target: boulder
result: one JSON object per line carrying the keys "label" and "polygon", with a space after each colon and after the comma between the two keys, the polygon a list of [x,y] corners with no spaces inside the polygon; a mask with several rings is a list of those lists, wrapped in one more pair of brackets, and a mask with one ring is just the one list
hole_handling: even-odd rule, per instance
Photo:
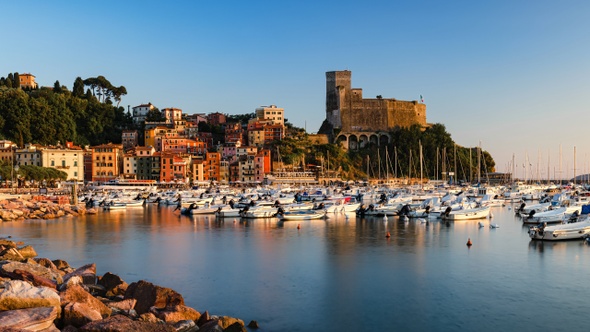
{"label": "boulder", "polygon": [[116,315],[105,319],[88,323],[79,329],[80,332],[105,332],[103,331],[116,332],[140,331],[161,332],[177,332],[171,325],[150,322],[142,321],[134,321],[131,319],[122,315]]}
{"label": "boulder", "polygon": [[103,318],[111,315],[111,310],[104,304],[99,300],[86,291],[79,285],[74,285],[59,294],[61,304],[65,306],[69,303],[81,303],[85,304],[89,307],[99,312]]}
{"label": "boulder", "polygon": [[124,281],[117,275],[107,272],[99,279],[98,284],[104,286],[106,291],[106,297],[113,297],[119,295],[124,295],[129,285]]}
{"label": "boulder", "polygon": [[126,300],[118,301],[111,301],[105,304],[109,307],[124,311],[128,311],[134,309],[135,305],[138,301],[134,299],[124,299]]}
{"label": "boulder", "polygon": [[163,309],[159,310],[154,308],[155,309],[150,311],[158,318],[169,324],[174,324],[180,321],[187,320],[198,321],[201,315],[199,312],[192,308],[182,305],[175,305],[173,306],[169,306]]}
{"label": "boulder", "polygon": [[70,268],[69,264],[65,261],[60,259],[57,259],[52,261],[56,268],[60,270],[64,270],[66,268]]}
{"label": "boulder", "polygon": [[0,270],[8,272],[14,272],[14,270],[22,270],[27,271],[33,274],[56,282],[59,284],[63,282],[62,276],[57,272],[53,270],[47,268],[35,263],[26,263],[16,262],[4,261],[0,263]]}
{"label": "boulder", "polygon": [[226,316],[223,316],[219,317],[219,322],[223,329],[225,329],[234,324],[237,323],[243,327],[244,326],[244,322],[240,319],[239,319],[232,317]]}
{"label": "boulder", "polygon": [[177,331],[187,332],[192,331],[198,331],[198,328],[193,320],[183,320],[173,324],[173,326],[176,330]]}
{"label": "boulder", "polygon": [[55,281],[39,276],[35,275],[30,272],[22,270],[16,269],[11,273],[14,275],[13,279],[27,281],[34,286],[39,287],[41,286],[56,289],[57,285]]}
{"label": "boulder", "polygon": [[249,324],[247,326],[248,328],[253,329],[258,329],[259,327],[258,322],[255,320],[251,320]]}
{"label": "boulder", "polygon": [[211,320],[211,318],[208,312],[209,311],[205,311],[196,322],[199,327],[202,326]]}
{"label": "boulder", "polygon": [[47,268],[54,270],[58,270],[57,266],[49,259],[47,258],[35,258],[34,261],[38,264]]}
{"label": "boulder", "polygon": [[21,261],[25,260],[25,259],[19,251],[15,248],[9,248],[0,252],[0,260],[17,261]]}
{"label": "boulder", "polygon": [[129,285],[125,294],[125,299],[133,298],[137,300],[137,303],[135,309],[140,315],[149,311],[153,306],[159,309],[175,305],[184,305],[184,300],[182,295],[172,289],[158,286],[144,280],[140,280]]}
{"label": "boulder", "polygon": [[93,263],[89,264],[87,264],[67,274],[63,277],[64,282],[67,282],[68,279],[74,276],[78,276],[82,277],[84,285],[85,284],[89,284],[93,285],[96,284],[96,265]]}
{"label": "boulder", "polygon": [[90,322],[95,321],[103,319],[102,318],[101,314],[96,310],[84,303],[79,303],[71,302],[64,307],[63,312],[63,325],[71,325],[76,327],[80,327]]}
{"label": "boulder", "polygon": [[0,210],[0,219],[2,219],[4,221],[12,221],[18,218],[17,217],[17,216],[13,213],[8,210]]}
{"label": "boulder", "polygon": [[224,332],[248,332],[244,325],[239,323],[240,322],[236,322],[224,329]]}
{"label": "boulder", "polygon": [[20,329],[30,331],[40,331],[51,327],[58,315],[58,311],[56,307],[50,306],[52,307],[39,307],[4,311],[0,312],[0,325],[3,331],[9,329]]}
{"label": "boulder", "polygon": [[155,323],[159,322],[158,318],[152,313],[144,313],[139,316],[139,320],[142,321],[151,322]]}
{"label": "boulder", "polygon": [[65,282],[59,285],[58,291],[64,291],[69,288],[75,285],[83,285],[83,282],[81,277],[79,276],[74,276],[70,278]]}
{"label": "boulder", "polygon": [[219,323],[219,320],[215,319],[213,319],[201,326],[199,326],[199,332],[223,332],[223,329]]}
{"label": "boulder", "polygon": [[9,248],[16,248],[17,246],[17,244],[13,241],[5,239],[0,239],[0,246],[3,246]]}
{"label": "boulder", "polygon": [[0,311],[5,310],[10,310],[40,307],[53,307],[57,308],[58,314],[61,312],[60,297],[54,290],[46,287],[35,287],[24,281],[18,280],[12,280],[4,282],[4,288],[0,292]]}
{"label": "boulder", "polygon": [[22,256],[26,259],[27,258],[33,258],[37,256],[37,254],[33,247],[29,245],[25,246],[18,248],[18,250]]}

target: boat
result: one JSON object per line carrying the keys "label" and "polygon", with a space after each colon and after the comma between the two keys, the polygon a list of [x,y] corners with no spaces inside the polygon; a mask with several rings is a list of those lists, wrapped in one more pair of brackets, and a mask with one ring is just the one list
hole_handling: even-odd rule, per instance
{"label": "boat", "polygon": [[575,222],[550,226],[543,224],[539,226],[531,226],[528,232],[531,239],[536,240],[565,240],[587,238],[590,234],[590,219],[585,219],[587,220]]}
{"label": "boat", "polygon": [[278,214],[277,217],[282,220],[305,220],[320,219],[325,217],[326,212],[322,210],[296,210],[292,211],[286,211]]}
{"label": "boat", "polygon": [[487,218],[490,213],[490,206],[481,207],[468,209],[452,210],[448,209],[441,213],[441,218],[445,220],[465,220],[480,219]]}

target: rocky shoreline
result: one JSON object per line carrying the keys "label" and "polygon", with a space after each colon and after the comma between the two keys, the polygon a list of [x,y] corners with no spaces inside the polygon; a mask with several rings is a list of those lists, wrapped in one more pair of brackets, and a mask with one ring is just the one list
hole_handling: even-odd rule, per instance
{"label": "rocky shoreline", "polygon": [[[58,259],[38,258],[34,248],[8,238],[0,238],[0,326],[3,331],[41,331],[46,332],[65,331],[69,332],[126,331],[178,331],[183,332],[202,331],[206,332],[219,331],[247,331],[243,321],[234,317],[210,315],[207,311],[201,312],[185,305],[184,299],[181,294],[169,288],[159,286],[143,280],[127,284],[121,277],[109,272],[97,277],[95,264],[88,264],[78,268],[70,267],[66,261]],[[15,221],[29,219],[50,219],[68,215],[74,216],[94,212],[80,207],[21,199],[0,201],[0,218],[4,221]],[[258,328],[257,321],[251,321],[247,327],[254,329]]]}

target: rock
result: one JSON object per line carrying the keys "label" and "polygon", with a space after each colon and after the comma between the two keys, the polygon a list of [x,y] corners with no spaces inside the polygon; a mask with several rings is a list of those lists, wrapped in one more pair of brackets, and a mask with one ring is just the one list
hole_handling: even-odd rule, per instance
{"label": "rock", "polygon": [[19,248],[18,249],[18,250],[22,256],[26,259],[27,258],[33,258],[37,256],[37,254],[33,247],[29,245]]}
{"label": "rock", "polygon": [[157,308],[164,308],[168,306],[179,305],[184,305],[184,301],[183,296],[172,289],[158,286],[143,280],[138,281],[140,282],[135,282],[129,285],[125,294],[125,299],[133,298],[137,300],[137,303],[135,309],[140,315],[149,311],[150,307],[154,306]]}
{"label": "rock", "polygon": [[71,325],[69,325],[65,327],[60,331],[63,332],[78,332],[78,329],[75,327]]}
{"label": "rock", "polygon": [[247,329],[243,326],[245,325],[238,323],[240,322],[236,322],[224,329],[224,332],[247,332]]}
{"label": "rock", "polygon": [[9,248],[0,252],[0,260],[18,261],[22,261],[25,259],[21,254],[16,248]]}
{"label": "rock", "polygon": [[17,262],[3,261],[5,262],[0,262],[0,270],[8,272],[12,272],[17,269],[27,271],[35,275],[43,277],[47,279],[53,280],[59,284],[63,282],[62,276],[57,272],[47,268],[35,263],[33,264]]}
{"label": "rock", "polygon": [[142,321],[134,321],[131,319],[122,315],[116,315],[105,319],[88,323],[79,329],[80,332],[102,332],[106,331],[111,332],[144,331],[157,332],[177,332],[171,325],[150,322]]}
{"label": "rock", "polygon": [[98,284],[104,286],[106,290],[106,297],[113,297],[119,295],[124,295],[129,285],[124,281],[117,275],[107,272],[102,276],[98,282]]}
{"label": "rock", "polygon": [[87,305],[91,308],[99,312],[103,317],[107,317],[111,314],[111,310],[104,304],[82,288],[80,285],[73,285],[66,290],[60,293],[61,304],[65,306],[69,303],[83,303]]}
{"label": "rock", "polygon": [[62,210],[58,210],[55,214],[55,216],[59,218],[60,217],[64,216],[65,214],[66,213]]}
{"label": "rock", "polygon": [[80,327],[90,322],[95,321],[103,319],[102,318],[101,314],[96,310],[84,303],[79,303],[71,302],[64,307],[63,312],[63,325],[72,325],[76,327]]}
{"label": "rock", "polygon": [[17,246],[17,244],[13,241],[4,239],[0,239],[0,245],[9,248],[16,248]]}
{"label": "rock", "polygon": [[172,306],[169,306],[161,310],[155,310],[155,312],[151,310],[156,316],[158,318],[169,324],[174,324],[178,322],[183,320],[187,320],[198,321],[201,315],[199,312],[192,308],[182,305],[176,305]]}
{"label": "rock", "polygon": [[244,322],[240,319],[235,318],[227,316],[221,316],[220,318],[219,316],[220,325],[225,329],[229,327],[231,325],[235,323],[237,323],[241,325],[242,326],[244,326]]}
{"label": "rock", "polygon": [[86,213],[89,214],[97,214],[98,212],[98,210],[94,208],[91,208],[87,210]]}
{"label": "rock", "polygon": [[65,261],[60,259],[55,259],[57,260],[53,260],[52,262],[58,270],[63,270],[66,268],[70,268],[69,264]]}
{"label": "rock", "polygon": [[18,280],[12,280],[4,283],[4,289],[0,291],[0,311],[5,310],[10,310],[40,307],[53,307],[57,308],[58,314],[61,312],[60,297],[55,291],[45,287],[35,287],[24,281]]}
{"label": "rock", "polygon": [[258,329],[259,327],[258,322],[255,320],[251,320],[249,324],[248,323],[247,327],[253,329]]}
{"label": "rock", "polygon": [[8,210],[0,210],[0,219],[2,219],[4,221],[12,221],[18,218],[17,217],[17,216],[13,213]]}
{"label": "rock", "polygon": [[83,285],[82,277],[78,276],[74,276],[68,279],[68,280],[60,285],[59,286],[59,291],[64,291],[69,288],[75,285]]}
{"label": "rock", "polygon": [[213,319],[203,325],[199,327],[199,332],[223,332],[223,328],[219,325],[219,320],[215,319]]}
{"label": "rock", "polygon": [[198,328],[193,320],[183,320],[173,324],[173,326],[176,330],[177,331],[188,332],[190,328],[197,327],[196,332],[198,329]]}
{"label": "rock", "polygon": [[30,282],[32,285],[37,287],[42,286],[54,289],[56,289],[57,285],[55,281],[39,276],[33,274],[27,271],[16,269],[12,272],[15,275],[16,279]]}
{"label": "rock", "polygon": [[80,267],[74,271],[67,274],[63,277],[64,282],[67,282],[68,279],[74,276],[81,276],[84,284],[89,284],[93,285],[96,284],[96,265],[93,263],[89,264],[87,264],[81,267]]}
{"label": "rock", "polygon": [[118,301],[112,301],[105,304],[109,307],[114,308],[125,311],[130,311],[128,310],[134,309],[135,305],[138,301],[134,299],[124,299],[126,300]]}
{"label": "rock", "polygon": [[159,321],[157,317],[152,313],[143,313],[145,314],[141,314],[139,318],[140,321],[153,322],[155,323]]}
{"label": "rock", "polygon": [[209,311],[205,311],[196,322],[199,327],[202,326],[207,323],[207,322],[211,320],[211,318],[208,312]]}
{"label": "rock", "polygon": [[47,258],[35,258],[34,261],[38,264],[52,270],[59,270],[55,264],[50,260]]}
{"label": "rock", "polygon": [[0,312],[0,325],[3,331],[6,329],[21,329],[31,331],[40,331],[51,327],[58,315],[58,311],[56,307],[38,307],[25,309],[11,310]]}

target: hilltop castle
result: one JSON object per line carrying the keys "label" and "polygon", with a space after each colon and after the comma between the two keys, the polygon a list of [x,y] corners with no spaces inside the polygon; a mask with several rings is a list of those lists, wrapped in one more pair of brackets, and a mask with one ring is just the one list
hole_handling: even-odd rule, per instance
{"label": "hilltop castle", "polygon": [[373,99],[364,99],[360,88],[351,88],[351,70],[326,72],[326,118],[319,132],[330,134],[332,139],[340,143],[344,148],[353,149],[363,148],[369,142],[381,145],[390,142],[390,132],[396,128],[403,127],[409,127],[416,124],[426,127],[426,105],[417,101],[400,101],[392,98],[386,99],[379,96]]}

